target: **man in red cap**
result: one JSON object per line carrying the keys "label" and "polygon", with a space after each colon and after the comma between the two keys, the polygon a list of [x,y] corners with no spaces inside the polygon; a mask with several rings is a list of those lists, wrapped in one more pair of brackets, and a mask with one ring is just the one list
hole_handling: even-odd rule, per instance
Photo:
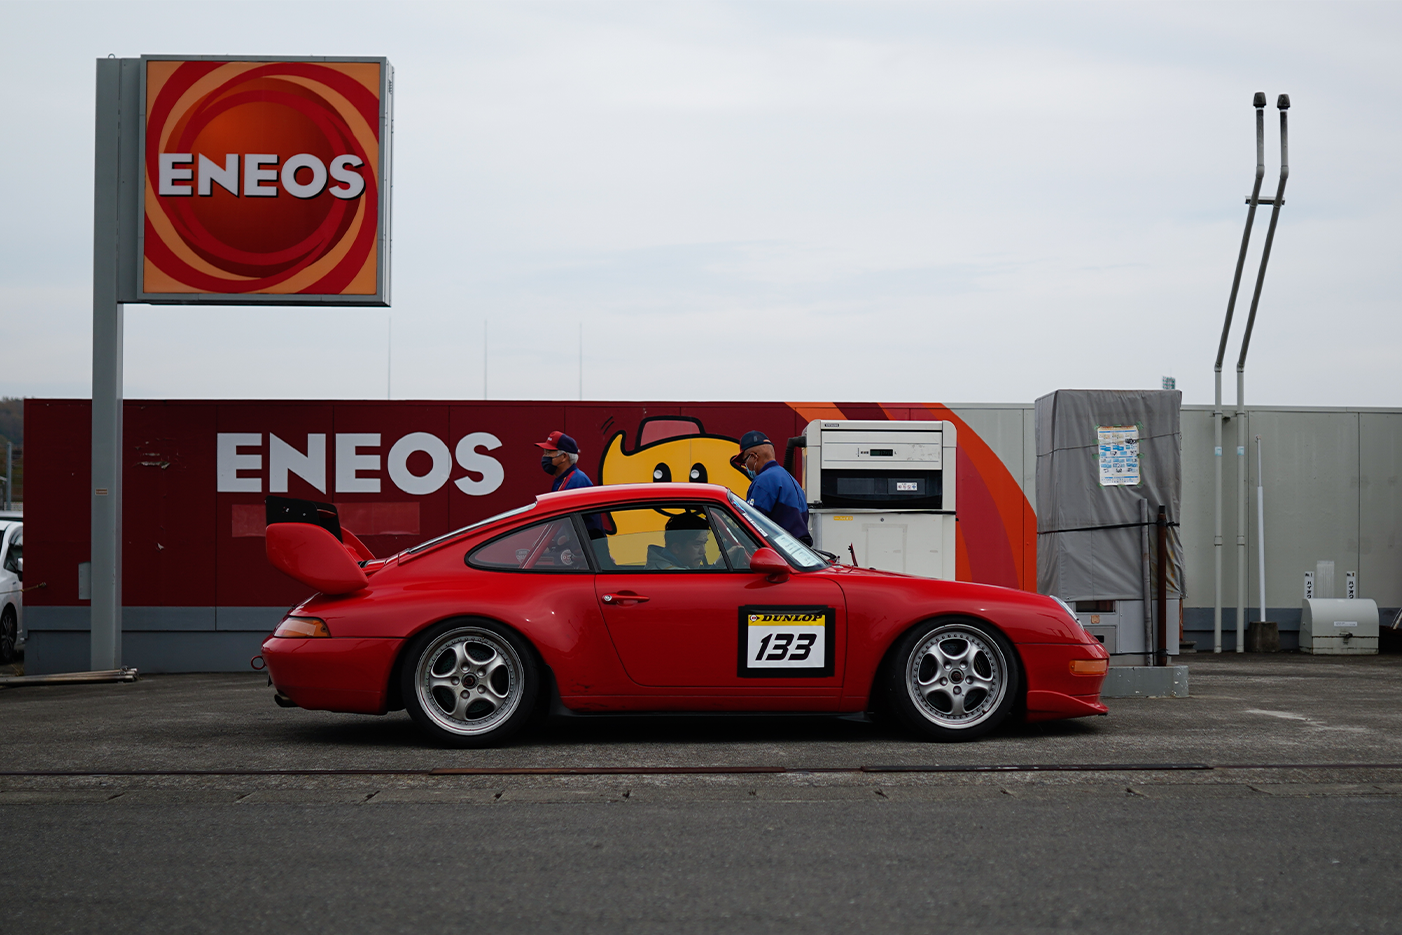
{"label": "man in red cap", "polygon": [[534,443],[544,451],[541,460],[542,471],[554,477],[551,488],[552,492],[571,489],[592,487],[593,483],[582,470],[578,469],[579,449],[575,439],[558,430],[550,433],[544,442]]}

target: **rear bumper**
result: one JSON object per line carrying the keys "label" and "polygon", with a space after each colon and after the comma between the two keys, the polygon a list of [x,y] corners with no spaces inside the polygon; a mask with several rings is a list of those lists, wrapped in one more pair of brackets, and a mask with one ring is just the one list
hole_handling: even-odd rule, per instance
{"label": "rear bumper", "polygon": [[298,706],[307,709],[356,713],[383,714],[387,711],[389,675],[402,640],[393,639],[290,638],[269,637],[263,644],[262,655],[275,688]]}

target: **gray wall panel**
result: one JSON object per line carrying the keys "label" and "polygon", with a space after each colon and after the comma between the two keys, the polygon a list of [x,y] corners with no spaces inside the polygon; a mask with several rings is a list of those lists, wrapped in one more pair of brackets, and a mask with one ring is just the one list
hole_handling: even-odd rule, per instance
{"label": "gray wall panel", "polygon": [[212,609],[217,612],[217,630],[222,631],[252,631],[266,634],[274,630],[289,610],[285,607],[220,607]]}
{"label": "gray wall panel", "polygon": [[1380,606],[1391,607],[1402,605],[1402,413],[1363,412],[1359,414],[1360,460],[1360,499],[1359,588],[1361,596],[1374,599]]}
{"label": "gray wall panel", "polygon": [[[193,632],[189,631],[139,632],[123,631],[123,665],[136,668],[143,674],[190,672],[251,672],[250,659],[259,653],[264,634],[252,632]],[[25,650],[25,674],[45,674],[87,670],[89,662],[89,638],[86,632],[43,631],[35,633]]]}
{"label": "gray wall panel", "polygon": [[[1249,449],[1248,607],[1259,605],[1255,495],[1256,473],[1254,434],[1261,434],[1265,482],[1265,516],[1267,600],[1268,606],[1298,607],[1303,595],[1303,573],[1314,570],[1319,559],[1335,561],[1335,594],[1342,597],[1345,571],[1359,569],[1359,414],[1355,412],[1315,412],[1258,410],[1248,413],[1252,443]],[[1235,604],[1235,580],[1230,597]]]}

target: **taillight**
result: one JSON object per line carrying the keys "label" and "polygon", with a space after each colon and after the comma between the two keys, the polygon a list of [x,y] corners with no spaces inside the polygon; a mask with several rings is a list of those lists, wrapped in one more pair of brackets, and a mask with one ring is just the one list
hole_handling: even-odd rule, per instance
{"label": "taillight", "polygon": [[272,635],[276,637],[293,638],[329,637],[332,636],[325,622],[319,618],[307,617],[288,617],[283,619]]}
{"label": "taillight", "polygon": [[1105,659],[1086,660],[1082,659],[1070,660],[1069,667],[1070,673],[1074,676],[1094,676],[1105,675],[1108,671],[1109,662]]}

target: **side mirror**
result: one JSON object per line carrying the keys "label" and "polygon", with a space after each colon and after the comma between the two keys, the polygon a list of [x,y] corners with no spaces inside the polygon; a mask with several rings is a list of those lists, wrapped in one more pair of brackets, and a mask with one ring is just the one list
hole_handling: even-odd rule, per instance
{"label": "side mirror", "polygon": [[762,547],[754,552],[750,560],[750,570],[767,575],[770,581],[775,582],[781,581],[789,576],[791,569],[787,562],[776,552],[772,548]]}
{"label": "side mirror", "polygon": [[341,541],[323,527],[299,522],[269,524],[266,529],[266,553],[271,563],[281,571],[300,582],[329,595],[347,594],[365,588],[368,582],[364,572]]}
{"label": "side mirror", "polygon": [[16,560],[17,572],[17,578],[22,584],[23,578],[23,558],[21,557]]}

